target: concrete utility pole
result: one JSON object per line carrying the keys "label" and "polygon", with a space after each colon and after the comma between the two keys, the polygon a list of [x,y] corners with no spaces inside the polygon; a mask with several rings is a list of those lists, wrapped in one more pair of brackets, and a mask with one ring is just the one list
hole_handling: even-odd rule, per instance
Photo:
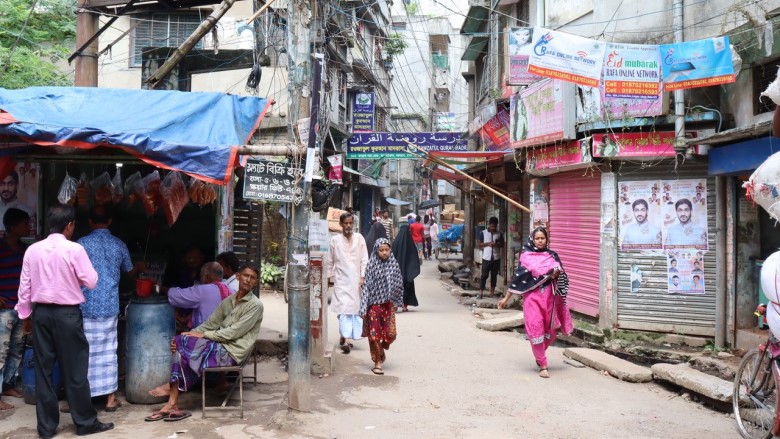
{"label": "concrete utility pole", "polygon": [[[675,134],[676,138],[675,147],[678,149],[684,149],[686,144],[685,139],[685,115],[684,90],[674,90],[675,114]],[[674,43],[682,43],[684,40],[684,19],[683,12],[684,0],[674,0],[673,7]]]}
{"label": "concrete utility pole", "polygon": [[[308,229],[310,206],[310,175],[306,172],[308,179],[304,178],[300,183],[303,195],[303,201],[293,208],[288,239],[288,331],[289,335],[288,382],[289,406],[295,410],[310,411],[310,392],[311,359],[310,346],[310,301],[311,287],[309,279],[308,254]],[[315,3],[304,0],[290,0],[288,4],[287,39],[289,106],[288,131],[288,138],[294,141],[295,134],[294,130],[299,119],[308,115],[309,110],[308,88],[311,84],[312,59],[311,52],[311,26]],[[296,256],[305,255],[306,262],[298,265]],[[310,144],[306,154],[315,154]]]}
{"label": "concrete utility pole", "polygon": [[[79,53],[75,60],[75,76],[74,85],[78,87],[98,87],[98,63],[97,58],[98,40],[96,39]],[[98,28],[99,20],[97,15],[86,9],[88,0],[79,0],[77,14],[76,47],[82,47],[97,32]]]}

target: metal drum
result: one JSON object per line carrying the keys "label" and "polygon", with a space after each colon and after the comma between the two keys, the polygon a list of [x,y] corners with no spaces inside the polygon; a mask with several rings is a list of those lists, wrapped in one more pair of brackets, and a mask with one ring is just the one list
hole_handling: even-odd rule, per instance
{"label": "metal drum", "polygon": [[174,310],[169,304],[166,296],[154,296],[146,298],[132,298],[127,306],[126,319],[126,397],[129,402],[137,404],[151,404],[166,401],[168,397],[153,397],[148,392],[154,388],[168,382],[170,378],[172,355],[170,349],[170,342],[175,333],[175,321]]}

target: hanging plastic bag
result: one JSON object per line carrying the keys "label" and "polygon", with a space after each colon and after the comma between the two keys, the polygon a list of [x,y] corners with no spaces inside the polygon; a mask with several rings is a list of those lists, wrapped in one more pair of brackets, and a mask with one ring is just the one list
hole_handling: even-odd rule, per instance
{"label": "hanging plastic bag", "polygon": [[114,187],[108,172],[104,172],[90,182],[90,187],[94,194],[95,206],[104,206],[112,202]]}
{"label": "hanging plastic bag", "polygon": [[57,199],[61,204],[74,205],[76,201],[78,181],[73,177],[66,173],[66,175],[58,191]]}
{"label": "hanging plastic bag", "polygon": [[142,197],[142,204],[146,213],[150,216],[154,214],[156,210],[162,205],[161,186],[161,181],[159,173],[157,170],[144,177],[142,181],[144,189]]}
{"label": "hanging plastic bag", "polygon": [[113,204],[117,205],[122,201],[123,195],[123,191],[121,175],[121,168],[117,166],[114,177],[112,178],[111,182],[113,186],[112,199]]}
{"label": "hanging plastic bag", "polygon": [[142,195],[144,190],[142,182],[142,176],[140,172],[136,172],[129,176],[125,182],[124,187],[124,195],[126,198],[129,206],[134,205],[139,199]]}
{"label": "hanging plastic bag", "polygon": [[193,178],[190,183],[188,194],[191,202],[200,206],[204,206],[213,203],[217,197],[216,191],[213,185],[204,182]]}
{"label": "hanging plastic bag", "polygon": [[77,205],[82,208],[88,207],[89,198],[90,192],[90,187],[88,178],[86,173],[82,173],[79,178],[76,190],[77,196]]}
{"label": "hanging plastic bag", "polygon": [[189,201],[187,190],[179,172],[171,172],[165,178],[162,183],[161,192],[163,202],[162,206],[164,211],[167,223],[170,226],[175,223],[179,215]]}

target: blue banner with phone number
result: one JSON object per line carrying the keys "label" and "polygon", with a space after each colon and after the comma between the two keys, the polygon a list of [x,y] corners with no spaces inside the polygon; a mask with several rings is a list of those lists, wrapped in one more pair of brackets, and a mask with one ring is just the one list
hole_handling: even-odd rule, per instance
{"label": "blue banner with phone number", "polygon": [[734,82],[735,78],[729,41],[727,36],[672,44],[664,44],[659,46],[662,63],[662,73],[665,91],[670,91],[723,84]]}

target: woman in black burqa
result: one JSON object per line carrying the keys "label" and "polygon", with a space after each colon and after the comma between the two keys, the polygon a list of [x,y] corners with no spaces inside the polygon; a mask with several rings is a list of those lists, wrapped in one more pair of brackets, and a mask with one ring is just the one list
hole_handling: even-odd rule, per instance
{"label": "woman in black burqa", "polygon": [[372,254],[373,248],[376,241],[381,238],[389,239],[386,230],[382,224],[378,221],[374,223],[365,236],[366,246],[369,256]]}
{"label": "woman in black burqa", "polygon": [[392,252],[400,267],[403,279],[404,286],[403,303],[403,311],[408,311],[408,306],[419,306],[415,291],[414,280],[420,273],[420,261],[415,244],[412,239],[408,224],[402,224],[398,233],[393,242],[392,248]]}

